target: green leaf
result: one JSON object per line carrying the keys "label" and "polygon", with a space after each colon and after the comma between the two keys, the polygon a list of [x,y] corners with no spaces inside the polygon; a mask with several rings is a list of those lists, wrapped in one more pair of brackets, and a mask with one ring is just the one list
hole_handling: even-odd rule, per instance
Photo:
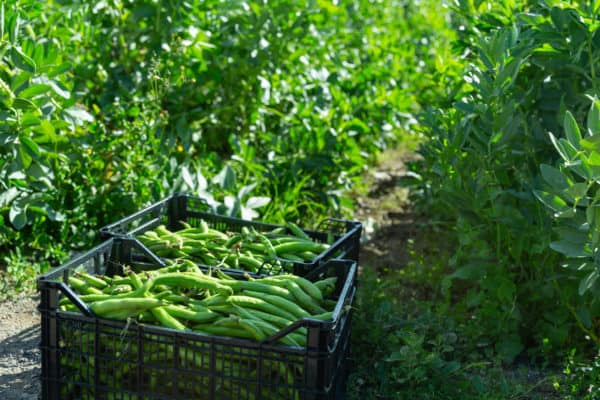
{"label": "green leaf", "polygon": [[20,136],[19,139],[21,143],[27,151],[33,158],[37,158],[41,155],[41,151],[38,145],[32,140],[25,136]]}
{"label": "green leaf", "polygon": [[[65,99],[70,99],[71,95],[70,91],[66,88],[59,82],[52,80],[47,80],[48,84],[57,95]],[[92,116],[92,120],[93,122],[93,118]]]}
{"label": "green leaf", "polygon": [[18,139],[18,135],[14,134],[0,134],[0,145],[12,144],[13,143]]}
{"label": "green leaf", "polygon": [[584,199],[587,193],[588,189],[588,184],[586,183],[580,182],[572,185],[567,191],[568,195],[573,198],[576,203],[578,203],[583,199]]}
{"label": "green leaf", "polygon": [[541,164],[540,167],[542,176],[545,181],[554,189],[560,191],[570,188],[570,183],[566,176],[558,169],[546,164]]}
{"label": "green leaf", "polygon": [[590,227],[594,225],[595,217],[595,208],[597,207],[588,207],[586,210],[586,221]]}
{"label": "green leaf", "polygon": [[[588,157],[582,157],[582,161],[586,164],[592,167],[595,167],[600,166],[600,153],[596,152],[597,151],[592,151],[589,155]],[[598,176],[596,172],[594,172],[594,176]]]}
{"label": "green leaf", "polygon": [[243,186],[238,192],[238,198],[242,199],[246,197],[257,185],[257,183],[251,183],[251,184]]}
{"label": "green leaf", "polygon": [[589,309],[583,306],[579,308],[578,308],[576,312],[578,317],[582,323],[587,329],[591,329],[592,327],[592,317],[591,313]]}
{"label": "green leaf", "polygon": [[25,111],[31,109],[35,110],[39,112],[38,108],[31,100],[22,98],[18,98],[14,99],[12,106],[17,109],[23,110]]}
{"label": "green leaf", "polygon": [[566,136],[570,144],[576,149],[580,149],[580,142],[582,138],[579,128],[572,114],[568,110],[565,114],[564,125]]}
{"label": "green leaf", "polygon": [[27,176],[31,179],[37,181],[41,181],[48,189],[53,187],[52,183],[52,179],[54,179],[54,174],[53,169],[40,163],[33,163],[27,171]]}
{"label": "green leaf", "polygon": [[584,149],[592,151],[600,151],[600,135],[597,135],[593,136],[589,136],[584,139],[583,138],[580,142],[581,147]]}
{"label": "green leaf", "polygon": [[4,40],[5,28],[5,15],[4,2],[1,2],[0,5],[0,40]]}
{"label": "green leaf", "polygon": [[551,133],[549,133],[549,135],[551,142],[563,160],[567,161],[571,161],[569,155],[563,147],[559,140],[557,140],[555,136]]}
{"label": "green leaf", "polygon": [[239,199],[233,196],[227,195],[229,196],[225,196],[223,202],[226,209],[226,213],[225,214],[232,217],[235,217],[239,215],[241,205]]}
{"label": "green leaf", "polygon": [[21,165],[23,169],[27,169],[31,164],[32,162],[32,158],[28,151],[25,148],[25,146],[19,146],[19,158]]}
{"label": "green leaf", "polygon": [[393,351],[388,357],[383,360],[386,362],[390,362],[405,361],[407,357],[408,356],[404,353],[406,352],[397,351]]}
{"label": "green leaf", "polygon": [[64,111],[68,119],[70,119],[74,125],[82,125],[86,122],[94,122],[94,117],[89,113],[85,110],[81,108],[76,106],[72,106]]}
{"label": "green leaf", "polygon": [[194,190],[195,188],[195,184],[187,166],[183,166],[181,170],[181,176],[183,180],[190,190]]}
{"label": "green leaf", "polygon": [[65,215],[61,213],[57,212],[53,209],[47,204],[35,202],[29,205],[29,211],[37,213],[43,215],[47,216],[50,220],[60,222],[65,220]]}
{"label": "green leaf", "polygon": [[67,217],[62,213],[56,211],[49,206],[45,206],[44,208],[49,219],[53,221],[60,222],[64,221]]}
{"label": "green leaf", "polygon": [[249,208],[254,209],[262,207],[266,205],[272,200],[268,197],[264,197],[260,196],[258,197],[250,197],[247,201],[245,205],[245,207]]}
{"label": "green leaf", "polygon": [[450,278],[454,279],[477,280],[482,278],[486,274],[487,268],[487,264],[479,262],[473,262],[465,265],[459,268],[450,275]]}
{"label": "green leaf", "polygon": [[538,190],[534,190],[534,195],[543,203],[548,207],[557,212],[563,212],[567,211],[571,209],[563,199],[553,194],[544,191]]}
{"label": "green leaf", "polygon": [[585,243],[573,243],[565,240],[561,240],[550,243],[549,247],[553,250],[572,258],[578,258],[589,257],[591,254],[585,251]]}
{"label": "green leaf", "polygon": [[9,213],[9,219],[14,228],[18,230],[22,229],[27,223],[27,215],[26,213],[27,209],[27,205],[21,208],[17,202],[14,202],[11,207]]}
{"label": "green leaf", "polygon": [[44,84],[35,84],[26,88],[20,92],[18,93],[19,97],[29,99],[33,98],[39,95],[47,93],[51,88],[50,85]]}
{"label": "green leaf", "polygon": [[54,127],[50,121],[46,120],[41,120],[38,127],[37,132],[38,132],[42,135],[44,139],[46,139],[52,143],[56,143],[60,141],[60,137],[57,135]]}
{"label": "green leaf", "polygon": [[34,73],[35,73],[36,69],[36,65],[33,59],[27,55],[17,46],[12,46],[11,51],[11,58],[16,67],[20,68],[19,69]]}
{"label": "green leaf", "polygon": [[520,339],[517,335],[509,335],[500,340],[496,345],[496,350],[499,356],[504,360],[510,364],[514,359],[517,356],[523,351],[524,347]]}
{"label": "green leaf", "polygon": [[22,126],[25,127],[30,127],[39,125],[41,121],[40,120],[37,116],[31,113],[27,113],[22,117],[21,122]]}
{"label": "green leaf", "polygon": [[555,230],[559,236],[561,240],[564,240],[573,243],[578,243],[584,246],[589,240],[587,232],[583,231],[567,226],[557,227]]}
{"label": "green leaf", "polygon": [[27,177],[23,171],[21,170],[16,170],[8,175],[8,179],[11,180],[25,180]]}
{"label": "green leaf", "polygon": [[516,288],[515,283],[508,279],[499,279],[496,285],[496,295],[499,300],[506,302],[512,302],[514,299]]}
{"label": "green leaf", "polygon": [[233,170],[229,165],[225,165],[218,174],[213,177],[212,182],[219,185],[222,189],[227,190],[234,189],[235,185],[235,174]]}
{"label": "green leaf", "polygon": [[20,192],[16,187],[10,187],[5,191],[1,193],[0,194],[0,208],[2,208],[8,206],[15,199],[19,196]]}
{"label": "green leaf", "polygon": [[580,281],[580,284],[578,289],[579,295],[582,295],[593,287],[596,281],[600,276],[599,270],[600,269],[596,268],[584,278]]}
{"label": "green leaf", "polygon": [[567,154],[568,158],[566,161],[565,165],[570,169],[586,180],[593,179],[594,173],[590,166],[581,161],[585,161],[585,157],[566,139],[560,139],[559,141],[561,145],[563,150]]}
{"label": "green leaf", "polygon": [[53,78],[53,77],[64,73],[70,70],[71,68],[71,64],[67,62],[66,62],[56,66],[49,71],[48,71],[47,75],[49,78]]}
{"label": "green leaf", "polygon": [[592,136],[600,134],[600,103],[598,100],[594,100],[591,105],[587,118],[587,129],[588,135]]}
{"label": "green leaf", "polygon": [[254,209],[246,207],[247,206],[242,205],[240,210],[241,214],[241,218],[247,220],[254,220],[254,219],[259,217],[259,215]]}

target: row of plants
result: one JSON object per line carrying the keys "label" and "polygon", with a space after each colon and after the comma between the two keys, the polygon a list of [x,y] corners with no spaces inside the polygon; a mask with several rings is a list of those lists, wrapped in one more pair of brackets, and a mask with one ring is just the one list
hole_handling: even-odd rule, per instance
{"label": "row of plants", "polygon": [[344,192],[381,150],[394,141],[400,131],[415,122],[407,112],[419,110],[422,102],[438,98],[438,87],[427,78],[434,64],[419,44],[436,36],[435,26],[420,26],[421,20],[410,16],[419,6],[392,1],[377,9],[370,0],[339,4],[321,0],[294,2],[286,0],[271,2],[170,1],[166,2],[106,0],[96,4],[66,0],[42,2],[21,0],[0,4],[0,67],[1,103],[0,133],[0,251],[12,281],[1,290],[29,285],[34,274],[66,259],[73,250],[86,248],[98,240],[98,228],[172,192],[181,190],[202,197],[218,213],[278,222],[292,220],[309,226],[325,216],[348,216],[354,202]]}
{"label": "row of plants", "polygon": [[355,361],[351,380],[351,398],[446,399],[597,399],[600,395],[599,343],[600,325],[597,201],[599,102],[597,64],[600,53],[598,27],[599,5],[595,2],[523,1],[497,2],[459,0],[445,4],[453,43],[450,57],[439,41],[433,52],[446,62],[432,76],[442,76],[447,95],[415,115],[419,122],[410,127],[421,134],[417,148],[421,157],[410,165],[416,179],[410,187],[414,211],[421,228],[410,246],[411,259],[401,272],[392,267],[377,270],[364,266],[354,339]]}
{"label": "row of plants", "polygon": [[[384,278],[429,288],[434,293],[415,304],[424,314],[407,325],[422,331],[404,339],[406,320],[397,331],[400,343],[389,348],[405,356],[381,364],[385,373],[422,374],[432,395],[472,398],[522,398],[532,388],[487,391],[502,380],[483,383],[468,371],[476,366],[486,371],[483,378],[493,376],[493,368],[509,365],[534,365],[548,375],[533,385],[555,386],[557,398],[598,399],[600,374],[596,365],[600,346],[600,294],[597,209],[599,96],[596,66],[600,55],[597,2],[523,1],[497,2],[459,0],[447,5],[457,40],[453,42],[453,53],[461,65],[461,72],[449,77],[456,90],[449,102],[425,109],[416,128],[425,137],[419,146],[420,160],[410,166],[420,179],[412,187],[414,205],[429,221],[429,226],[445,239],[445,263],[433,256],[433,270],[424,266],[412,278]],[[407,388],[421,393],[424,386],[411,387],[414,382],[387,381],[386,391]],[[461,383],[448,389],[445,384],[448,374]],[[457,332],[451,343],[441,332]],[[407,361],[414,352],[422,357],[411,364]],[[430,322],[428,326],[421,325],[422,318]],[[426,285],[422,280],[427,275],[430,280]]]}

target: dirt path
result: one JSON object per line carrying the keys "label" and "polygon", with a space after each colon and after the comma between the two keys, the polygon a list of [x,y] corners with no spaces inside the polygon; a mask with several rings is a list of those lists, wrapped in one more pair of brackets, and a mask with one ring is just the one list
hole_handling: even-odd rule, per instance
{"label": "dirt path", "polygon": [[39,346],[41,338],[40,329],[40,316],[37,310],[39,296],[28,296],[22,295],[13,300],[0,302],[0,400],[28,400],[37,399],[41,386],[40,382],[41,360]]}
{"label": "dirt path", "polygon": [[412,177],[405,165],[406,161],[414,159],[415,155],[406,151],[390,150],[383,154],[378,165],[370,170],[364,178],[368,191],[357,198],[357,207],[354,219],[361,221],[364,225],[360,261],[361,265],[367,265],[378,270],[382,268],[401,268],[408,262],[407,241],[416,236],[417,228],[414,217],[411,213],[408,196],[410,191],[401,182]]}

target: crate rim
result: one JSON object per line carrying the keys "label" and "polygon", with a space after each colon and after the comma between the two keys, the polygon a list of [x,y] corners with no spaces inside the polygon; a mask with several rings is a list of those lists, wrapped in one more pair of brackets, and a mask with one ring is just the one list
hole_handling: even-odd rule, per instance
{"label": "crate rim", "polygon": [[[344,308],[353,304],[356,293],[356,275],[358,271],[357,261],[346,259],[330,259],[310,272],[305,278],[309,279],[334,264],[346,264],[348,271],[333,312],[332,319],[325,321],[309,317],[301,318],[267,338],[259,342],[258,341],[214,335],[210,335],[192,331],[180,331],[165,327],[147,324],[135,324],[143,331],[158,333],[166,333],[184,338],[191,339],[199,335],[214,338],[225,338],[227,344],[239,344],[245,346],[253,345],[267,346],[274,346],[278,348],[285,346],[290,349],[298,349],[299,353],[304,354],[309,351],[308,347],[298,348],[277,343],[278,339],[302,327],[329,330],[335,329],[347,312]],[[65,274],[84,262],[93,258],[111,248],[120,241],[132,241],[132,238],[110,238],[86,252],[79,254],[63,264],[40,275],[37,280],[37,287],[39,292],[49,289],[58,290],[72,301],[82,313],[64,311],[54,308],[43,310],[38,306],[39,311],[47,311],[58,314],[69,314],[78,315],[105,323],[109,322],[125,326],[128,322],[102,318],[94,314],[86,303],[82,301],[66,282],[58,280],[61,274]]]}
{"label": "crate rim", "polygon": [[[196,201],[200,201],[207,204],[203,199],[188,193],[178,192],[174,192],[164,198],[153,203],[135,212],[112,223],[102,226],[99,230],[102,235],[106,235],[107,237],[122,236],[130,237],[136,234],[141,227],[137,227],[136,229],[129,232],[115,232],[115,228],[131,222],[147,214],[153,210],[158,209],[174,199],[181,198],[192,199]],[[322,220],[317,223],[317,228],[328,221],[332,221],[345,223],[351,226],[348,230],[345,235],[353,234],[357,230],[362,230],[362,222],[355,220],[331,217]],[[241,218],[218,214],[210,212],[204,212],[207,214],[212,214],[221,218],[247,222],[256,223],[277,227],[283,226],[258,220],[245,220]],[[309,233],[316,233],[316,229],[302,229]],[[334,244],[338,244],[341,238],[338,238]]]}

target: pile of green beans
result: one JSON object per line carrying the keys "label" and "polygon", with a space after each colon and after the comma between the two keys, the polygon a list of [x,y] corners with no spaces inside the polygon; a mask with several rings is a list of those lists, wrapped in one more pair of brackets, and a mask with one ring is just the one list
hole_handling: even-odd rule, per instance
{"label": "pile of green beans", "polygon": [[[110,319],[135,321],[185,331],[262,341],[298,320],[305,318],[331,320],[335,300],[326,298],[333,293],[337,278],[331,277],[314,282],[292,274],[285,274],[260,278],[253,278],[246,274],[246,279],[235,279],[218,269],[213,269],[206,273],[190,260],[183,260],[162,269],[137,273],[128,270],[125,276],[103,276],[77,272],[69,277],[69,284],[96,316]],[[280,338],[280,343],[292,346],[306,346],[306,328],[300,328]],[[76,306],[66,297],[59,301],[60,309],[68,311],[77,311]]]}
{"label": "pile of green beans", "polygon": [[[243,278],[235,279],[217,268],[204,272],[190,260],[180,260],[172,265],[156,270],[136,273],[126,268],[123,275],[107,276],[90,274],[84,271],[75,271],[68,279],[69,285],[98,317],[155,325],[182,331],[195,332],[201,335],[222,336],[259,341],[265,340],[301,318],[329,320],[337,301],[333,298],[337,277],[330,277],[314,282],[291,274],[254,278],[247,274]],[[162,340],[144,342],[144,349],[140,356],[137,335],[127,335],[127,324],[124,331],[97,335],[92,331],[73,331],[71,326],[63,327],[62,340],[67,346],[61,358],[62,369],[70,378],[61,389],[65,398],[80,390],[84,391],[79,398],[95,398],[92,389],[99,382],[93,381],[96,368],[99,381],[103,386],[125,393],[135,389],[139,378],[155,394],[192,389],[196,397],[208,397],[206,381],[183,382],[168,374],[175,362],[186,370],[196,371],[215,376],[227,375],[231,378],[217,380],[215,391],[240,391],[243,399],[299,398],[298,385],[302,386],[304,370],[303,356],[286,355],[283,359],[264,359],[259,363],[259,353],[248,353],[243,357],[232,351],[219,353],[213,364],[206,362],[206,355],[195,346],[178,346]],[[301,348],[306,345],[307,331],[303,326],[281,337],[278,342],[286,347]],[[61,310],[78,312],[78,308],[65,296],[58,301]],[[256,382],[261,381],[260,397],[256,397],[253,388],[242,382]],[[95,364],[98,352],[104,356],[103,367]],[[154,367],[139,372],[140,358],[143,364]],[[130,399],[139,398],[134,393]]]}
{"label": "pile of green beans", "polygon": [[260,232],[252,227],[242,227],[240,232],[223,232],[219,230],[210,228],[206,221],[200,219],[198,227],[193,227],[188,224],[184,223],[184,229],[176,231],[170,231],[165,226],[161,225],[138,236],[139,240],[150,250],[160,257],[168,259],[181,258],[186,258],[205,265],[239,269],[254,272],[258,272],[263,264],[279,267],[289,271],[289,267],[295,262],[310,262],[331,246],[326,243],[321,243],[312,239],[301,229],[293,223],[265,232]]}

